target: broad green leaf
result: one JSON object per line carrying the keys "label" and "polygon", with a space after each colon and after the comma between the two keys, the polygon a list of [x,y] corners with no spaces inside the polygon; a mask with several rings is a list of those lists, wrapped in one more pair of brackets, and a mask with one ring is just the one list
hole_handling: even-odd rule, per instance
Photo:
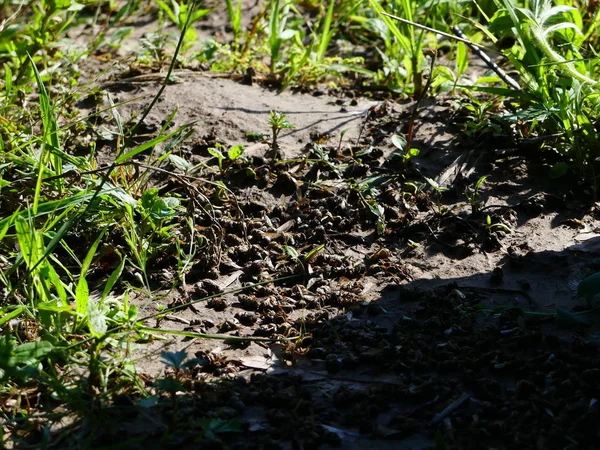
{"label": "broad green leaf", "polygon": [[551,167],[549,171],[548,176],[550,179],[557,179],[563,176],[568,172],[570,167],[568,163],[564,162],[558,162]]}
{"label": "broad green leaf", "polygon": [[596,272],[583,280],[579,284],[577,290],[577,295],[584,298],[589,299],[599,293],[600,293],[600,272]]}
{"label": "broad green leaf", "polygon": [[151,212],[152,217],[156,219],[162,219],[166,218],[171,217],[177,214],[175,210],[181,205],[178,199],[170,197],[166,198],[160,198],[152,205]]}
{"label": "broad green leaf", "polygon": [[576,33],[581,34],[581,30],[574,24],[570,23],[561,23],[551,26],[544,30],[544,33],[543,31],[544,36],[548,36],[553,33],[560,30],[565,29],[573,29]]}
{"label": "broad green leaf", "polygon": [[103,187],[100,193],[103,195],[107,195],[111,196],[115,198],[125,205],[127,205],[133,208],[138,208],[138,202],[129,194],[122,188],[113,186],[110,182],[106,182]]}
{"label": "broad green leaf", "polygon": [[291,257],[291,258],[295,260],[299,259],[299,255],[296,249],[290,246],[284,245],[284,249],[287,255]]}
{"label": "broad green leaf", "polygon": [[430,185],[434,190],[438,190],[441,188],[439,184],[434,180],[428,177],[424,177],[425,179]]}
{"label": "broad green leaf", "polygon": [[38,363],[40,359],[50,353],[54,347],[49,341],[40,341],[38,342],[30,342],[19,345],[14,349],[13,354],[9,360],[8,365],[13,367],[17,365],[29,365]]}
{"label": "broad green leaf", "polygon": [[479,190],[483,184],[490,176],[491,175],[484,175],[479,178],[475,184],[474,189],[476,192],[479,191]]}
{"label": "broad green leaf", "polygon": [[156,2],[163,11],[164,12],[168,15],[169,19],[174,23],[172,24],[179,24],[179,17],[173,12],[171,8],[167,3],[162,0],[155,0]]}
{"label": "broad green leaf", "polygon": [[[45,269],[48,278],[54,287],[62,303],[65,304],[67,303],[67,293],[62,280],[60,278],[53,267],[47,259],[41,264],[41,268],[40,272]],[[45,253],[51,253],[47,249]]]}
{"label": "broad green leaf", "polygon": [[459,78],[467,70],[468,66],[468,54],[466,44],[462,42],[458,42],[457,46],[456,57],[456,77]]}
{"label": "broad green leaf", "polygon": [[190,23],[193,23],[208,14],[213,10],[211,9],[205,8],[203,9],[197,9],[194,11],[190,20]]}
{"label": "broad green leaf", "polygon": [[132,158],[142,152],[157,145],[158,144],[174,136],[179,133],[183,130],[188,128],[192,124],[185,124],[180,127],[176,130],[169,134],[159,136],[149,141],[122,155],[115,160],[115,164],[120,164]]}
{"label": "broad green leaf", "polygon": [[225,157],[218,149],[214,148],[209,148],[208,151],[208,153],[218,159],[220,166]]}
{"label": "broad green leaf", "polygon": [[80,278],[76,287],[75,295],[76,297],[76,312],[82,316],[80,317],[87,317],[89,298],[89,291],[88,284],[85,278]]}
{"label": "broad green leaf", "polygon": [[451,69],[445,66],[436,66],[434,70],[434,75],[437,79],[437,77],[441,77],[449,81],[454,81],[456,77],[455,76]]}
{"label": "broad green leaf", "polygon": [[177,168],[185,172],[188,172],[192,167],[192,165],[186,160],[177,155],[171,154],[168,158],[171,163]]}
{"label": "broad green leaf", "polygon": [[184,39],[186,43],[187,42],[191,43],[196,41],[197,39],[197,33],[196,29],[192,27],[187,27]]}
{"label": "broad green leaf", "polygon": [[398,149],[402,151],[404,151],[407,143],[405,138],[402,136],[394,134],[393,136],[392,134],[391,140],[392,144]]}
{"label": "broad green leaf", "polygon": [[29,270],[32,270],[37,263],[43,253],[41,246],[39,243],[39,237],[35,230],[31,229],[28,222],[22,216],[17,216],[15,219],[15,228],[21,254]]}
{"label": "broad green leaf", "polygon": [[281,32],[279,36],[279,39],[284,40],[288,40],[292,38],[293,38],[297,31],[297,30],[290,29],[286,29]]}
{"label": "broad green leaf", "polygon": [[502,36],[506,34],[512,34],[513,22],[512,18],[506,10],[498,10],[492,17],[488,25],[488,29],[491,34],[498,36]]}
{"label": "broad green leaf", "polygon": [[167,367],[176,368],[180,368],[182,364],[188,355],[185,351],[179,351],[175,352],[163,351],[161,353],[162,361]]}
{"label": "broad green leaf", "polygon": [[150,212],[154,204],[158,198],[158,188],[150,188],[143,193],[139,203],[141,207]]}
{"label": "broad green leaf", "polygon": [[567,328],[571,328],[581,326],[590,326],[592,322],[587,319],[579,316],[561,308],[556,308],[556,320],[558,325]]}
{"label": "broad green leaf", "polygon": [[235,145],[235,146],[228,150],[228,156],[229,160],[233,161],[243,154],[244,150],[244,149],[243,145]]}
{"label": "broad green leaf", "polygon": [[539,17],[538,20],[540,24],[544,24],[550,17],[575,10],[575,8],[571,6],[563,5],[559,5],[547,9],[542,12]]}
{"label": "broad green leaf", "polygon": [[54,6],[55,4],[56,9],[68,9],[71,5],[71,0],[53,0]]}

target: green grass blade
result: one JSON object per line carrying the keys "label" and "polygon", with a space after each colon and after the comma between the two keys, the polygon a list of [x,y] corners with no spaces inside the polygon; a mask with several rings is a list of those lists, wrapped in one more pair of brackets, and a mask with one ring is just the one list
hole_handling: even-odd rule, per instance
{"label": "green grass blade", "polygon": [[167,3],[161,0],[155,0],[163,12],[165,12],[173,23],[174,24],[179,25],[179,19],[178,15],[175,14]]}
{"label": "green grass blade", "polygon": [[13,75],[9,65],[5,63],[4,62],[5,76],[5,94],[7,98],[9,98],[12,90],[12,83]]}
{"label": "green grass blade", "polygon": [[206,339],[225,340],[239,342],[247,342],[251,341],[256,342],[280,342],[297,340],[299,337],[281,338],[273,338],[236,336],[221,334],[211,334],[190,332],[186,331],[163,329],[142,326],[137,328],[138,330],[150,333],[163,334],[167,334],[177,336]]}
{"label": "green grass blade", "polygon": [[[67,293],[63,283],[53,266],[49,262],[47,259],[42,259],[43,263],[40,272],[46,274],[48,279],[54,287],[58,296],[64,306],[67,304]],[[42,258],[47,257],[44,254]]]}
{"label": "green grass blade", "polygon": [[523,91],[506,88],[492,87],[483,86],[463,85],[457,85],[456,88],[462,88],[466,90],[484,92],[495,95],[521,99],[521,100],[534,101],[536,100],[535,96],[527,92]]}
{"label": "green grass blade", "polygon": [[40,107],[42,118],[42,124],[44,132],[44,139],[41,152],[38,163],[38,171],[33,203],[33,213],[36,215],[41,195],[42,180],[45,173],[45,166],[49,151],[46,144],[48,144],[47,138],[50,128],[51,117],[52,112],[48,95],[38,70],[31,56],[29,56],[30,61],[33,68],[35,77],[38,85]]}
{"label": "green grass blade", "polygon": [[155,138],[142,144],[134,149],[122,155],[115,160],[115,164],[121,164],[129,160],[140,153],[148,149],[153,147],[162,142],[172,137],[183,130],[191,126],[194,123],[188,123],[180,127],[175,131],[167,135],[158,136]]}
{"label": "green grass blade", "polygon": [[127,259],[125,256],[121,261],[115,270],[111,274],[105,285],[100,302],[102,304],[120,277],[124,268]]}
{"label": "green grass blade", "polygon": [[88,272],[99,245],[106,231],[105,227],[101,232],[88,251],[82,265],[80,275],[76,289],[76,312],[86,317],[88,313],[89,291],[88,284],[86,280],[87,271]]}
{"label": "green grass blade", "polygon": [[326,15],[324,20],[321,39],[317,53],[317,61],[322,61],[324,57],[328,47],[333,34],[331,31],[331,26],[334,8],[335,0],[330,0]]}
{"label": "green grass blade", "polygon": [[0,319],[0,327],[4,325],[4,324],[20,315],[25,309],[24,307],[17,307],[12,311],[3,315]]}
{"label": "green grass blade", "polygon": [[4,238],[8,230],[20,212],[20,207],[18,207],[16,211],[10,216],[7,219],[0,222],[0,240],[1,242]]}
{"label": "green grass blade", "polygon": [[15,225],[16,235],[20,250],[20,252],[28,268],[32,271],[35,266],[38,262],[42,253],[35,230],[31,228],[28,222],[22,216],[17,216],[15,219]]}

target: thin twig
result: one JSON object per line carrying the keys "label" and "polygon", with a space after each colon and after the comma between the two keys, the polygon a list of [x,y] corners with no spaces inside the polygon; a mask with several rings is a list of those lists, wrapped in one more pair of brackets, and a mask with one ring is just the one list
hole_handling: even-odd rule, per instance
{"label": "thin twig", "polygon": [[385,12],[381,13],[388,17],[414,27],[425,30],[456,41],[462,42],[465,44],[492,70],[508,85],[512,88],[520,91],[521,89],[520,85],[513,79],[509,76],[482,51],[486,47],[474,43],[467,38],[458,27],[451,27],[456,36],[402,18]]}
{"label": "thin twig", "polygon": [[478,46],[466,38],[463,32],[457,27],[453,26],[451,28],[455,34],[461,38],[461,42],[464,42],[484,63],[502,79],[505,83],[514,89],[520,91],[521,89],[520,85],[495,63],[491,60],[489,56],[482,51]]}
{"label": "thin twig", "polygon": [[466,393],[453,402],[440,413],[436,414],[431,421],[431,425],[436,425],[443,421],[447,417],[450,415],[471,398],[471,394]]}
{"label": "thin twig", "polygon": [[175,49],[168,69],[162,85],[148,107],[147,107],[138,121],[132,128],[127,131],[130,136],[144,121],[152,109],[159,99],[169,82],[170,78],[175,66],[176,61],[185,37],[188,27],[190,24],[192,15],[198,2],[194,0],[193,1],[189,8],[183,28],[182,28],[179,40]]}
{"label": "thin twig", "polygon": [[478,47],[484,48],[486,47],[474,43],[467,39],[463,37],[459,37],[442,31],[431,28],[421,24],[416,23],[400,17],[384,12],[382,14],[393,19],[401,22],[408,25],[434,33],[447,38],[458,41]]}

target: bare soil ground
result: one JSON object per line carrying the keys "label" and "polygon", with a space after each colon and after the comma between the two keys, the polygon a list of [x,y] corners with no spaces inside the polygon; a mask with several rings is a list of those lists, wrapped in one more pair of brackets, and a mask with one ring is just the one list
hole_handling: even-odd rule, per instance
{"label": "bare soil ground", "polygon": [[[176,176],[157,176],[157,183],[188,198],[195,206],[195,224],[206,241],[202,258],[189,274],[186,284],[159,301],[170,306],[290,274],[298,277],[216,297],[147,324],[173,330],[273,338],[300,337],[277,344],[199,339],[166,335],[164,340],[140,346],[138,366],[152,387],[155,378],[175,377],[160,358],[161,351],[183,351],[199,360],[182,378],[185,388],[175,398],[161,397],[154,406],[130,397],[115,398],[115,404],[90,411],[90,416],[57,431],[63,449],[87,441],[94,448],[278,448],[411,449],[420,448],[599,449],[600,331],[597,313],[574,315],[589,308],[576,294],[577,282],[597,270],[600,255],[599,220],[583,190],[572,191],[570,180],[560,183],[547,179],[549,162],[534,149],[515,148],[510,142],[470,142],[459,139],[448,97],[423,105],[417,117],[413,145],[422,152],[407,164],[393,157],[392,134],[406,131],[414,103],[373,100],[350,94],[281,92],[206,72],[179,71],[144,124],[144,133],[153,134],[175,108],[177,125],[194,121],[195,137],[182,145],[182,154],[194,163],[206,162],[207,168],[184,186]],[[119,78],[96,81],[118,102],[128,102],[116,109],[124,119],[137,115],[159,88],[159,75]],[[271,133],[267,123],[270,110],[282,111],[297,128],[282,132],[280,163],[271,165],[268,142],[248,141],[247,132]],[[217,143],[246,145],[245,159],[222,174],[207,149]],[[482,188],[480,211],[473,211],[462,193],[484,174],[491,175]],[[377,217],[369,210],[364,182],[378,189],[371,197],[385,209],[385,231],[377,234]],[[449,189],[440,198],[429,188],[413,193],[404,183],[422,180],[427,175]],[[153,266],[152,282],[168,284],[169,260]],[[155,312],[156,300],[141,296],[135,299],[142,315]],[[300,264],[284,248],[293,247],[301,257],[322,245],[322,249]],[[213,182],[222,181],[230,191],[224,198]],[[111,161],[112,142],[100,150]],[[324,151],[318,155],[312,144],[319,141]],[[245,176],[247,166],[253,168],[257,177]]]}

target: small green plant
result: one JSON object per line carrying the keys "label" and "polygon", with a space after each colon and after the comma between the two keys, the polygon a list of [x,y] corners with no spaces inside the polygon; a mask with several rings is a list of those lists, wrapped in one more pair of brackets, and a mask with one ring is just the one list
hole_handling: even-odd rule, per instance
{"label": "small green plant", "polygon": [[140,45],[142,49],[138,57],[138,61],[152,66],[157,65],[161,67],[165,66],[170,57],[167,52],[167,48],[169,43],[169,37],[167,34],[158,32],[159,33],[150,33],[140,38]]}
{"label": "small green plant", "polygon": [[172,153],[172,154],[168,155],[168,159],[171,164],[175,167],[180,170],[186,175],[192,175],[199,171],[202,167],[206,167],[204,163],[200,163],[196,165],[194,165],[184,158],[178,155]]}
{"label": "small green plant", "polygon": [[271,158],[273,162],[280,157],[280,152],[278,139],[280,134],[282,130],[287,129],[293,129],[296,127],[290,123],[285,114],[277,111],[270,111],[269,126],[270,124],[272,132],[271,139],[272,137],[271,148]]}
{"label": "small green plant", "polygon": [[285,258],[289,258],[293,261],[299,266],[300,266],[303,272],[306,272],[309,264],[315,260],[315,259],[323,249],[326,245],[322,244],[307,252],[304,256],[301,256],[297,250],[293,247],[289,245],[283,245],[284,255]]}
{"label": "small green plant", "polygon": [[414,201],[427,197],[426,187],[428,183],[415,181],[413,182],[405,182],[404,184],[405,188],[402,193],[402,199],[405,207],[410,209],[410,203],[414,203]]}
{"label": "small green plant", "polygon": [[342,178],[339,168],[332,162],[327,151],[320,145],[315,143],[313,146],[313,152],[317,158],[317,162],[328,169],[333,173],[339,178]]}
{"label": "small green plant", "polygon": [[501,125],[502,121],[506,122],[507,116],[500,120],[491,121],[489,118],[499,111],[499,101],[497,98],[487,99],[478,98],[467,91],[464,92],[465,97],[453,102],[453,106],[457,111],[458,121],[458,125],[462,127],[466,135],[475,141],[485,135],[501,136],[504,130]]}
{"label": "small green plant", "polygon": [[9,2],[3,2],[3,6],[7,8],[6,15],[2,15],[4,20],[0,26],[0,59],[4,62],[8,61],[15,75],[13,80],[15,85],[20,85],[33,80],[33,73],[30,62],[30,58],[39,63],[47,63],[50,58],[45,50],[51,47],[56,43],[67,28],[72,25],[75,15],[70,9],[77,9],[81,5],[76,5],[70,0],[61,0],[53,1],[43,0],[21,8],[31,8],[29,20],[16,20],[23,11],[18,9],[11,16]]}
{"label": "small green plant", "polygon": [[585,298],[588,305],[592,305],[592,300],[600,291],[600,272],[596,272],[582,280],[578,285],[577,290],[577,296]]}
{"label": "small green plant", "polygon": [[[139,271],[144,285],[150,293],[150,285],[148,277],[148,265],[158,254],[171,246],[176,238],[173,231],[175,224],[174,219],[181,213],[180,200],[172,197],[160,197],[157,188],[152,188],[145,191],[138,202],[133,206],[127,203],[123,204],[126,220],[123,227],[125,239],[133,256],[131,264]],[[135,216],[140,215],[141,221]]]}
{"label": "small green plant", "polygon": [[263,133],[254,131],[250,131],[246,133],[246,137],[249,141],[254,142],[261,141],[267,138],[268,138],[268,134]]}
{"label": "small green plant", "polygon": [[[377,14],[379,18],[370,20],[366,23],[377,33],[384,43],[384,50],[378,49],[383,60],[385,69],[380,76],[393,90],[400,90],[411,94],[418,98],[424,89],[423,76],[427,66],[423,50],[426,44],[432,45],[434,41],[427,39],[426,33],[422,30],[417,30],[406,24],[399,25],[394,19],[383,13],[388,12],[397,15],[413,23],[419,13],[418,8],[425,6],[416,1],[404,0],[393,3],[389,11],[385,10],[380,0],[369,0],[369,5]],[[432,1],[429,6],[431,9]]]}
{"label": "small green plant", "polygon": [[23,343],[19,344],[15,338],[5,332],[0,338],[0,383],[9,379],[25,381],[34,377],[42,371],[42,363],[47,355],[54,350],[54,346],[48,341],[32,342]]}
{"label": "small green plant", "polygon": [[442,193],[448,191],[449,188],[440,186],[436,181],[426,176],[425,179],[431,188],[436,192],[436,196],[437,214],[442,215],[447,213],[447,209],[441,206],[441,199]]}
{"label": "small green plant", "polygon": [[290,15],[292,4],[285,0],[271,0],[270,3],[269,37],[270,57],[269,71],[272,76],[276,75],[277,65],[281,60],[282,56],[281,47],[284,42],[290,40],[296,35],[297,31],[286,26]]}
{"label": "small green plant", "polygon": [[586,39],[595,32],[596,23],[590,24],[584,22],[579,10],[568,4],[554,5],[551,0],[534,0],[522,6],[513,0],[497,0],[498,9],[488,21],[486,32],[492,36],[516,38],[517,44],[503,53],[520,74],[521,90],[511,87],[499,90],[495,87],[475,86],[468,89],[490,92],[495,95],[500,94],[513,100],[519,107],[513,112],[508,111],[500,116],[506,127],[524,138],[549,135],[558,137],[544,144],[561,154],[565,160],[578,175],[591,181],[593,192],[596,192],[597,179],[594,161],[600,156],[600,145],[594,125],[600,114],[599,102],[600,84],[597,80],[598,58],[585,58],[582,52],[586,46]]}
{"label": "small green plant", "polygon": [[242,13],[242,0],[238,0],[234,7],[234,0],[225,0],[228,15],[230,23],[234,36],[233,44],[234,48],[239,48],[242,31],[241,25]]}
{"label": "small green plant", "polygon": [[408,148],[407,141],[403,136],[394,134],[391,138],[391,142],[396,148],[392,154],[392,158],[400,158],[400,159],[404,165],[408,164],[411,158],[418,156],[420,152],[418,149],[412,147]]}
{"label": "small green plant", "polygon": [[465,195],[470,206],[472,210],[472,214],[476,214],[479,212],[482,205],[481,201],[479,201],[480,190],[483,184],[490,175],[484,175],[479,178],[474,185],[472,189],[468,188],[465,192]]}
{"label": "small green plant", "polygon": [[158,390],[167,393],[171,399],[173,409],[176,413],[179,408],[179,396],[176,394],[181,391],[185,391],[186,387],[184,381],[188,369],[201,362],[199,358],[188,359],[188,354],[184,351],[178,351],[174,352],[168,351],[161,352],[162,361],[166,366],[170,373],[156,380],[155,385]]}
{"label": "small green plant", "polygon": [[505,224],[501,222],[493,223],[491,216],[487,215],[486,217],[484,227],[490,232],[491,232],[498,229],[503,231],[507,233],[513,233],[514,231],[512,228]]}
{"label": "small green plant", "polygon": [[221,151],[219,147],[209,148],[208,152],[217,159],[218,163],[219,169],[222,173],[225,173],[237,159],[241,157],[244,151],[244,146],[239,144],[232,147],[224,154]]}
{"label": "small green plant", "polygon": [[368,77],[372,77],[373,73],[361,66],[363,62],[362,57],[354,57],[326,56],[333,38],[348,21],[360,6],[360,2],[337,2],[330,0],[327,5],[323,4],[318,7],[319,12],[318,19],[310,33],[305,32],[303,26],[297,24],[293,30],[297,31],[291,36],[289,48],[286,54],[287,58],[278,74],[283,89],[295,82],[302,84],[310,84],[328,77],[334,79],[343,79],[343,74],[347,72],[359,73]]}
{"label": "small green plant", "polygon": [[376,219],[376,228],[377,234],[381,236],[384,234],[386,227],[385,208],[375,200],[367,200],[366,202],[371,213]]}
{"label": "small green plant", "polygon": [[201,9],[196,9],[197,1],[188,2],[182,1],[172,0],[168,3],[164,0],[156,0],[156,2],[160,8],[167,16],[178,28],[181,32],[185,29],[184,41],[188,44],[193,43],[197,40],[197,33],[193,25],[196,22],[211,12],[213,10],[207,8]]}

